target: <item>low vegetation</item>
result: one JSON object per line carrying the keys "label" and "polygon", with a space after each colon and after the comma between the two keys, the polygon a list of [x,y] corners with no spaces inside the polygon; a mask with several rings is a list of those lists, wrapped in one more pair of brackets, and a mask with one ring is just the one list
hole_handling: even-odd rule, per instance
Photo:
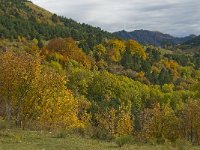
{"label": "low vegetation", "polygon": [[107,142],[105,141],[96,140],[92,139],[84,138],[78,135],[69,134],[69,135],[61,138],[57,136],[57,132],[31,131],[27,131],[16,129],[6,129],[2,130],[1,128],[0,133],[0,150],[13,150],[14,147],[15,149],[16,150],[32,150],[30,149],[39,150],[56,150],[54,149],[65,150],[97,150],[101,149],[102,150],[139,150],[137,149],[144,150],[195,150],[199,150],[200,148],[196,147],[192,147],[190,143],[178,141],[177,144],[171,144],[159,145],[145,144],[145,145],[130,143],[126,141],[124,145],[119,147],[119,146],[118,142],[112,141]]}

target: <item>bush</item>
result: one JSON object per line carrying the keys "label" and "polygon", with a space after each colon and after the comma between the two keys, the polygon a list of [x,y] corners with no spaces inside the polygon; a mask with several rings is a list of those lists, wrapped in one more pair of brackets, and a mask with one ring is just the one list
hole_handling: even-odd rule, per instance
{"label": "bush", "polygon": [[149,140],[148,138],[148,143],[151,145],[157,145],[158,143],[157,142],[157,138],[150,138]]}
{"label": "bush", "polygon": [[109,140],[113,139],[112,135],[106,130],[101,128],[96,127],[98,128],[93,128],[92,138],[94,138],[102,140]]}
{"label": "bush", "polygon": [[4,120],[2,119],[4,118],[0,117],[0,130],[6,129],[8,127],[8,123]]}
{"label": "bush", "polygon": [[65,130],[63,129],[61,129],[57,131],[55,137],[56,138],[66,138],[67,137],[69,133]]}
{"label": "bush", "polygon": [[178,139],[177,141],[176,139],[176,144],[177,150],[189,150],[192,146],[192,145],[189,141],[182,139]]}
{"label": "bush", "polygon": [[117,137],[115,140],[115,143],[120,147],[121,147],[128,144],[133,144],[134,141],[132,136],[128,135],[124,135],[124,136]]}
{"label": "bush", "polygon": [[89,137],[93,137],[94,133],[94,130],[92,126],[87,126],[83,128],[82,127],[73,129],[73,134],[76,134],[82,137],[88,138]]}
{"label": "bush", "polygon": [[21,143],[23,139],[23,138],[22,134],[16,134],[15,136],[14,134],[14,139],[16,143]]}

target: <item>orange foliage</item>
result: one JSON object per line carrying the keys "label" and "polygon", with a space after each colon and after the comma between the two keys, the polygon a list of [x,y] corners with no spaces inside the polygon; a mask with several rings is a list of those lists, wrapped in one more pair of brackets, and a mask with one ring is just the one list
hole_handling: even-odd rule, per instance
{"label": "orange foliage", "polygon": [[91,63],[87,56],[82,50],[83,49],[80,49],[75,41],[71,38],[64,38],[66,39],[59,38],[55,38],[57,39],[53,39],[48,43],[47,48],[51,53],[55,53],[55,52],[59,53],[63,55],[65,59],[72,59],[78,61],[76,62],[80,62],[85,66],[89,68],[91,67]]}

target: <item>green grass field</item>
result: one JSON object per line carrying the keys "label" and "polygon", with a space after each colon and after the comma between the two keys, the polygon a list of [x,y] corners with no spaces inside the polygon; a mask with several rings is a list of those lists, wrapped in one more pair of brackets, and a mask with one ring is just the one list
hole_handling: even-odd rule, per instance
{"label": "green grass field", "polygon": [[[109,142],[91,139],[83,138],[76,135],[67,135],[67,136],[63,138],[59,138],[56,134],[57,133],[41,132],[33,131],[11,130],[0,130],[0,150],[182,150],[181,148],[173,147],[165,145],[126,145],[121,148],[118,147],[115,143],[116,142]],[[190,149],[195,150],[200,150],[200,148],[196,147],[188,148],[190,147],[186,148],[183,148],[186,150]]]}

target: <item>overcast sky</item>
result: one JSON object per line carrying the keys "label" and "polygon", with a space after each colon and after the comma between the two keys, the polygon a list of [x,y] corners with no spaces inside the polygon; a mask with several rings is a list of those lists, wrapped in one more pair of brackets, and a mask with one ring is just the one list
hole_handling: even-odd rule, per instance
{"label": "overcast sky", "polygon": [[31,0],[36,4],[50,11],[59,15],[66,16],[67,18],[71,18],[79,22],[91,24],[91,25],[100,27],[105,30],[112,32],[122,30],[132,31],[138,29],[145,29],[149,30],[158,31],[171,34],[175,36],[184,36],[192,34],[200,34],[200,0]]}

